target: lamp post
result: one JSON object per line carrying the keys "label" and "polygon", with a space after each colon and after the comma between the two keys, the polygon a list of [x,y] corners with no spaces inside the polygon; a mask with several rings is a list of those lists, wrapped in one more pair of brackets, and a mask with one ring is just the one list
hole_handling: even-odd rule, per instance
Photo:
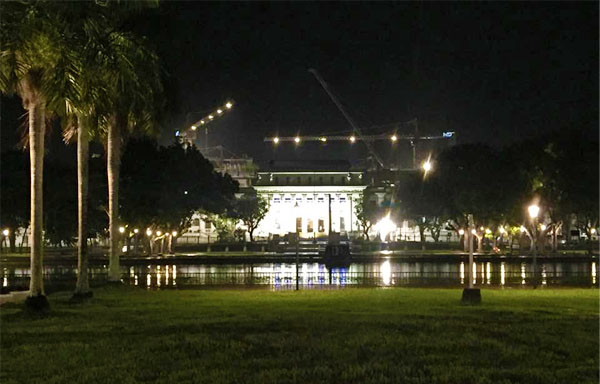
{"label": "lamp post", "polygon": [[532,231],[531,235],[532,239],[533,255],[533,285],[534,289],[537,288],[537,220],[539,213],[540,208],[537,204],[533,204],[528,207],[528,212],[530,217],[532,221]]}
{"label": "lamp post", "polygon": [[469,261],[468,274],[469,286],[463,290],[462,299],[461,301],[466,304],[479,304],[481,301],[481,293],[479,288],[474,288],[473,283],[473,238],[476,231],[474,225],[473,215],[469,213],[468,218],[468,232],[464,232],[467,236],[469,244]]}

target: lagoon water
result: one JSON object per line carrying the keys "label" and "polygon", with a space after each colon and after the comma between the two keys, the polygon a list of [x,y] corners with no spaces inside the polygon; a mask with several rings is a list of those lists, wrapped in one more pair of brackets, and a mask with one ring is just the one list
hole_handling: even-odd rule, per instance
{"label": "lagoon water", "polygon": [[[296,274],[298,274],[298,284],[302,289],[336,287],[371,286],[375,287],[416,286],[458,287],[469,285],[468,263],[457,261],[405,261],[384,260],[377,262],[353,263],[346,266],[330,266],[320,263],[299,263],[297,269],[294,263],[188,264],[155,264],[122,266],[122,279],[127,284],[155,289],[213,287],[268,287],[274,289],[294,289],[296,285]],[[531,287],[533,273],[531,261],[511,261],[476,262],[473,266],[473,282],[476,286],[495,287]],[[538,262],[538,279],[541,286],[598,286],[598,263],[585,261]],[[44,266],[45,289],[52,291],[73,286],[76,278],[76,269],[73,265]],[[0,277],[3,287],[27,287],[29,279],[29,268],[2,267]],[[105,265],[91,266],[90,275],[92,285],[99,285],[106,281],[107,269]]]}

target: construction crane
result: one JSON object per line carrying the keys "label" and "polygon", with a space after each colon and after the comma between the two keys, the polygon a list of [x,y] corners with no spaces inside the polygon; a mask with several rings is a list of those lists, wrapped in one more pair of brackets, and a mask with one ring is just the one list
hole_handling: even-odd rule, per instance
{"label": "construction crane", "polygon": [[412,148],[412,165],[415,170],[417,168],[416,159],[416,149],[417,141],[422,140],[429,140],[450,139],[454,138],[455,132],[450,131],[444,132],[440,135],[433,135],[419,136],[418,131],[418,120],[414,119],[406,123],[414,125],[414,134],[400,135],[395,133],[371,135],[363,135],[359,127],[337,98],[333,93],[328,85],[316,70],[311,68],[308,71],[313,74],[336,106],[353,129],[353,133],[349,136],[343,135],[335,135],[329,136],[325,135],[315,136],[286,136],[282,137],[278,136],[264,138],[264,142],[271,142],[276,145],[282,142],[292,142],[296,144],[303,142],[318,142],[325,143],[331,141],[346,141],[352,143],[359,141],[364,142],[371,156],[375,159],[379,166],[384,167],[382,160],[371,144],[376,141],[389,140],[393,142],[404,140],[409,140]]}
{"label": "construction crane", "polygon": [[190,145],[197,139],[197,129],[204,126],[205,140],[204,147],[207,152],[209,148],[208,143],[208,125],[216,119],[222,116],[233,108],[233,101],[227,101],[222,107],[218,107],[212,110],[207,111],[208,114],[191,125],[182,130],[177,130],[174,135],[181,141],[187,143],[185,144]]}

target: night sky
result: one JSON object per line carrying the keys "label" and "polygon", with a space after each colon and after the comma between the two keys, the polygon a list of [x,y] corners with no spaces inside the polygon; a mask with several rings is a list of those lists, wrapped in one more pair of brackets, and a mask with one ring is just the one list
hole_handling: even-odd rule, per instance
{"label": "night sky", "polygon": [[[458,142],[485,142],[497,147],[552,130],[580,128],[595,132],[598,128],[598,3],[553,2],[467,3],[254,3],[163,2],[157,12],[144,16],[145,26],[156,43],[175,84],[171,99],[177,108],[165,125],[162,141],[203,115],[188,112],[210,110],[230,99],[236,102],[235,111],[211,125],[210,145],[223,144],[237,154],[245,153],[257,159],[322,157],[355,159],[365,155],[358,144],[353,150],[346,144],[306,144],[297,149],[288,144],[273,151],[272,146],[261,141],[265,135],[330,134],[351,132],[348,124],[307,68],[316,68],[366,133],[392,132],[409,133],[411,128],[398,124],[418,117],[422,132],[436,134],[449,130],[457,132]],[[399,143],[397,151],[408,152],[408,146]]]}

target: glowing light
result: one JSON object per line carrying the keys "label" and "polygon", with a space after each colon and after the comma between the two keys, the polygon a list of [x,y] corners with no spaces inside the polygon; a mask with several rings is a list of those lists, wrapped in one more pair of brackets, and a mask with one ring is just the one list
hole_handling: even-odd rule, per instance
{"label": "glowing light", "polygon": [[327,138],[325,137],[321,137],[320,140],[322,142],[327,142]]}
{"label": "glowing light", "polygon": [[191,128],[192,130],[196,130],[197,128],[197,126],[196,125],[192,125]]}
{"label": "glowing light", "polygon": [[484,227],[482,225],[480,228],[481,231],[484,231]]}
{"label": "glowing light", "polygon": [[2,233],[4,236],[8,236],[9,234],[9,229],[4,229],[2,232]]}
{"label": "glowing light", "polygon": [[123,246],[122,248],[122,252],[124,253],[127,252],[127,246]]}
{"label": "glowing light", "polygon": [[279,138],[278,137],[274,137],[273,142],[276,144],[280,143],[279,142]]}
{"label": "glowing light", "polygon": [[460,236],[464,235],[465,232],[464,229],[460,229],[459,231],[459,235],[462,235]]}
{"label": "glowing light", "polygon": [[477,234],[477,231],[474,229],[472,229],[471,232],[474,236],[475,235]]}
{"label": "glowing light", "polygon": [[231,109],[233,105],[231,102],[227,102],[225,105],[225,106],[227,109]]}
{"label": "glowing light", "polygon": [[477,270],[476,262],[473,262],[472,270],[473,278],[473,282],[474,286],[476,284]]}
{"label": "glowing light", "polygon": [[522,224],[520,227],[520,232],[523,233],[527,230],[526,229]]}
{"label": "glowing light", "polygon": [[486,282],[487,284],[491,284],[491,264],[492,263],[488,262],[486,264]]}
{"label": "glowing light", "polygon": [[187,189],[185,192],[184,190],[184,194],[187,195],[188,193]]}
{"label": "glowing light", "polygon": [[161,236],[162,232],[160,231],[156,231],[156,235],[159,236]]}
{"label": "glowing light", "polygon": [[540,209],[538,205],[534,204],[533,204],[528,207],[528,211],[530,218],[534,219],[538,217],[539,211]]}
{"label": "glowing light", "polygon": [[381,273],[382,281],[385,286],[390,285],[391,279],[391,269],[390,262],[386,260],[381,264],[380,269]]}
{"label": "glowing light", "polygon": [[300,136],[299,138],[298,136],[294,138],[295,143],[300,143]]}
{"label": "glowing light", "polygon": [[210,115],[208,116],[209,120],[210,120],[214,119],[214,116],[212,115]]}
{"label": "glowing light", "polygon": [[171,234],[173,235],[171,236],[175,236],[173,237],[177,236],[178,232],[177,231],[173,231]]}
{"label": "glowing light", "polygon": [[125,231],[125,227],[121,226],[122,227],[118,227],[120,228],[118,229],[120,233],[124,233]]}
{"label": "glowing light", "polygon": [[595,286],[596,282],[596,263],[594,262],[592,262],[592,269],[591,273],[592,277],[592,282]]}
{"label": "glowing light", "polygon": [[501,285],[505,285],[505,264],[503,261],[501,264],[501,272],[500,277]]}
{"label": "glowing light", "polygon": [[224,112],[220,109],[218,109],[217,111],[217,115],[218,113],[219,115],[223,113]]}
{"label": "glowing light", "polygon": [[139,231],[137,228],[133,230],[133,231],[136,235]]}
{"label": "glowing light", "polygon": [[545,231],[547,227],[545,226],[547,225],[542,224],[540,227],[541,230],[544,231]]}
{"label": "glowing light", "polygon": [[521,276],[522,280],[521,284],[524,285],[526,283],[525,279],[526,275],[525,270],[525,265],[523,262],[521,265]]}
{"label": "glowing light", "polygon": [[464,284],[465,272],[465,266],[464,262],[461,262],[460,267],[460,276],[461,284]]}
{"label": "glowing light", "polygon": [[390,214],[388,213],[385,217],[380,220],[374,227],[380,234],[383,241],[390,233],[391,233],[395,231],[397,227],[396,226],[394,222],[390,219]]}
{"label": "glowing light", "polygon": [[398,141],[397,140],[397,136],[396,135],[392,135],[391,137],[391,141],[394,142]]}
{"label": "glowing light", "polygon": [[428,160],[423,163],[422,167],[425,172],[429,172],[432,168],[432,165],[430,161]]}
{"label": "glowing light", "polygon": [[351,143],[354,143],[356,141],[356,137],[354,136],[350,136],[349,140],[350,140]]}
{"label": "glowing light", "polygon": [[200,120],[200,124],[203,125],[205,124],[205,121],[204,120]]}
{"label": "glowing light", "polygon": [[596,228],[592,228],[591,231],[592,234],[595,234],[596,232]]}
{"label": "glowing light", "polygon": [[501,226],[499,229],[499,231],[502,235],[503,234],[506,232],[504,228],[504,227]]}
{"label": "glowing light", "polygon": [[486,234],[491,234],[491,230],[488,228],[486,228],[485,231]]}
{"label": "glowing light", "polygon": [[151,231],[153,230],[147,229],[146,234],[147,236],[151,236],[153,232]]}

